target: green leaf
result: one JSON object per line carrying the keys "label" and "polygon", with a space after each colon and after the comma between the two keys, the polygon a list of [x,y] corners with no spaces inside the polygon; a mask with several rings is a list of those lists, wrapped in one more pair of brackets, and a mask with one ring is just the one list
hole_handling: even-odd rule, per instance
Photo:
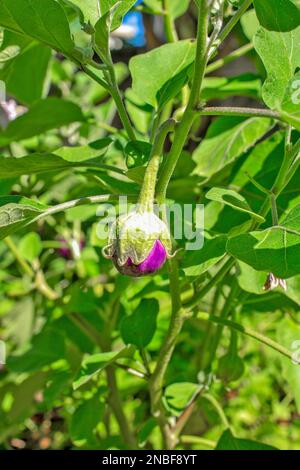
{"label": "green leaf", "polygon": [[63,147],[55,151],[55,154],[33,154],[19,158],[9,157],[0,157],[0,163],[2,170],[0,174],[0,179],[11,178],[26,175],[38,174],[48,172],[55,172],[72,168],[106,168],[102,158],[108,149],[112,141],[108,138],[104,138],[84,146],[74,147]]}
{"label": "green leaf", "polygon": [[289,83],[280,109],[281,115],[287,122],[300,131],[300,72],[295,74],[295,75]]}
{"label": "green leaf", "polygon": [[99,7],[99,0],[65,0],[67,4],[68,3],[73,5],[81,11],[84,19],[84,21],[87,25],[89,22],[92,26],[96,23],[99,18],[100,14]]}
{"label": "green leaf", "polygon": [[73,386],[74,390],[76,390],[94,377],[108,366],[114,363],[118,359],[131,356],[133,351],[133,347],[126,347],[118,351],[100,353],[89,356],[82,361],[81,368],[74,381]]}
{"label": "green leaf", "polygon": [[168,386],[165,391],[164,398],[168,407],[172,412],[177,417],[186,407],[202,387],[201,385],[187,382],[182,382],[180,383],[175,383]]}
{"label": "green leaf", "polygon": [[210,177],[234,161],[253,146],[270,128],[271,124],[269,119],[255,118],[245,119],[233,117],[222,117],[215,120],[211,125],[204,139],[200,145],[193,153],[193,159],[197,165],[194,173],[201,176]]}
{"label": "green leaf", "polygon": [[259,22],[256,15],[255,10],[249,10],[242,16],[241,21],[241,25],[245,35],[252,42],[253,38],[260,26]]}
{"label": "green leaf", "polygon": [[0,197],[0,240],[4,238],[13,232],[27,225],[32,222],[35,218],[43,213],[48,207],[32,200],[19,196],[8,196],[6,197]]}
{"label": "green leaf", "polygon": [[139,348],[144,348],[150,343],[156,330],[156,321],[159,310],[159,305],[157,299],[143,299],[133,314],[124,318],[121,324],[120,329],[123,340],[126,344],[131,344],[136,346]]}
{"label": "green leaf", "polygon": [[260,28],[257,33],[254,39],[255,48],[263,62],[267,72],[267,78],[263,87],[263,99],[269,108],[280,110],[290,82],[293,78],[297,68],[300,63],[300,50],[299,46],[300,38],[300,26],[292,31],[283,33],[266,31],[266,29]]}
{"label": "green leaf", "polygon": [[[47,74],[49,62],[51,55],[51,49],[48,47],[41,44],[32,43],[31,45],[27,47],[12,61],[5,64],[5,67],[0,70],[0,79],[6,82],[6,91],[20,102],[28,106],[40,99],[44,97],[47,83]],[[11,40],[19,36],[11,33],[9,34],[15,36]],[[34,81],[33,79],[32,70],[34,70]],[[23,80],[19,80],[21,76]]]}
{"label": "green leaf", "polygon": [[237,277],[239,285],[244,291],[252,293],[258,295],[267,295],[266,291],[263,288],[266,282],[267,277],[268,273],[264,272],[257,271],[249,265],[239,261],[238,264],[239,268],[239,272]]}
{"label": "green leaf", "polygon": [[72,39],[68,21],[64,9],[59,3],[54,0],[0,0],[0,25],[10,30],[20,34],[24,34],[37,40],[51,47],[68,55],[73,55],[75,46]]}
{"label": "green leaf", "polygon": [[126,162],[127,168],[131,169],[134,168],[145,165],[149,160],[152,147],[150,143],[143,141],[132,141],[127,144],[125,148]]}
{"label": "green leaf", "polygon": [[229,239],[227,243],[227,251],[233,256],[251,266],[258,271],[271,272],[277,277],[285,279],[292,277],[300,273],[300,206],[296,206],[282,222],[282,227],[275,227],[262,231],[258,231],[240,235]]}
{"label": "green leaf", "polygon": [[81,446],[87,443],[91,443],[96,441],[94,434],[95,429],[101,420],[103,416],[104,408],[105,408],[103,403],[100,403],[98,396],[95,396],[90,399],[85,401],[78,406],[75,411],[71,418],[70,429],[71,440]]}
{"label": "green leaf", "polygon": [[[8,360],[8,368],[15,372],[30,372],[37,371],[46,366],[50,366],[52,363],[64,358],[65,356],[65,339],[61,332],[56,329],[57,328],[47,326],[37,335],[33,339],[31,349],[22,355],[16,356],[11,356]],[[55,349],[53,346],[55,343]]]}
{"label": "green leaf", "polygon": [[93,42],[94,48],[97,53],[103,62],[108,65],[112,64],[110,49],[110,44],[109,42],[110,38],[111,16],[109,12],[108,12],[98,20],[95,26],[95,31],[93,35]]}
{"label": "green leaf", "polygon": [[[290,350],[295,354],[295,360],[299,360],[300,356],[300,327],[294,322],[289,318],[286,317],[280,321],[280,322],[277,326],[277,338],[280,344],[286,347]],[[284,379],[287,381],[288,387],[288,391],[293,393],[294,399],[295,399],[298,412],[300,412],[300,366],[294,363],[294,362],[287,358],[280,356],[280,357]]]}
{"label": "green leaf", "polygon": [[246,96],[255,98],[259,98],[261,93],[261,81],[258,76],[250,73],[246,73],[238,76],[230,77],[208,77],[204,79],[203,84],[202,99],[205,100],[225,99],[231,96]]}
{"label": "green leaf", "polygon": [[235,191],[223,188],[213,188],[206,194],[206,198],[210,200],[220,202],[233,208],[237,210],[248,214],[248,215],[261,223],[265,220],[264,218],[254,212],[253,211],[248,203],[244,197],[240,194]]}
{"label": "green leaf", "polygon": [[28,112],[22,115],[10,123],[6,129],[0,132],[0,145],[5,146],[13,142],[23,140],[45,132],[51,129],[57,129],[63,126],[76,122],[84,121],[84,117],[79,106],[71,102],[56,98],[51,97],[44,100],[40,100],[32,106]]}
{"label": "green leaf", "polygon": [[156,107],[158,103],[158,93],[167,83],[170,80],[179,74],[194,61],[195,53],[195,43],[190,40],[184,40],[174,43],[164,45],[144,54],[131,58],[129,66],[133,81],[133,90],[142,101]]}
{"label": "green leaf", "polygon": [[22,257],[26,259],[27,261],[32,262],[38,258],[42,250],[42,244],[40,236],[36,233],[34,232],[30,232],[23,237],[19,243],[18,248],[20,253]]}
{"label": "green leaf", "polygon": [[204,245],[202,249],[198,251],[191,251],[187,252],[184,258],[182,266],[184,272],[186,276],[199,276],[208,270],[212,266],[222,259],[226,252],[226,248],[227,236],[219,236],[209,240],[205,240]]}
{"label": "green leaf", "polygon": [[248,450],[276,450],[276,448],[262,443],[246,439],[241,439],[234,437],[231,431],[228,428],[222,435],[219,441],[215,450],[235,450],[239,451]]}
{"label": "green leaf", "polygon": [[118,28],[121,24],[124,16],[132,7],[136,2],[136,0],[121,0],[123,1],[115,0],[101,0],[100,4],[101,16],[103,16],[111,10],[111,25],[110,30],[113,31]]}
{"label": "green leaf", "polygon": [[[185,13],[189,6],[190,2],[190,0],[172,0],[169,4],[169,13],[171,17],[171,18],[175,19],[181,16]],[[144,2],[143,3],[156,12],[161,12],[162,15],[163,13],[163,7],[162,0],[144,0]]]}
{"label": "green leaf", "polygon": [[[5,384],[0,390],[0,401],[1,405],[0,414],[0,438],[1,442],[12,435],[10,434],[15,432],[16,426],[23,423],[26,419],[33,415],[36,409],[36,393],[43,389],[49,376],[43,372],[38,372],[31,375],[23,381],[16,383],[10,382]],[[8,395],[12,398],[12,402],[6,411],[4,408],[5,399]]]}
{"label": "green leaf", "polygon": [[289,31],[294,29],[299,26],[300,22],[300,5],[299,0],[254,0],[254,4],[259,21],[262,26],[267,29],[273,31]]}

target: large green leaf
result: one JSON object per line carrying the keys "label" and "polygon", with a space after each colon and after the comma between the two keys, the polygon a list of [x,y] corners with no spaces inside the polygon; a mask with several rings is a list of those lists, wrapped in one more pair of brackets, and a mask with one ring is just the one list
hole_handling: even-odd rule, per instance
{"label": "large green leaf", "polygon": [[73,388],[76,390],[77,389],[86,383],[108,366],[112,364],[117,360],[121,358],[127,357],[132,355],[133,348],[129,346],[118,351],[114,351],[95,354],[90,356],[83,360],[80,371],[77,375],[73,384]]}
{"label": "large green leaf", "polygon": [[280,110],[283,101],[290,82],[294,77],[296,70],[300,63],[300,26],[289,32],[272,32],[262,28],[259,29],[254,39],[255,48],[263,62],[267,72],[267,78],[263,87],[263,98],[265,102],[270,108]]}
{"label": "large green leaf", "polygon": [[276,448],[262,443],[246,439],[241,439],[234,437],[230,430],[226,430],[222,435],[219,441],[215,450],[234,450],[238,451],[257,450],[276,450]]}
{"label": "large green leaf", "polygon": [[227,251],[238,259],[248,264],[258,271],[272,272],[276,276],[280,278],[290,278],[300,273],[300,206],[296,206],[282,222],[282,226],[272,228],[262,231],[258,231],[240,235],[229,239],[227,245]]}
{"label": "large green leaf", "polygon": [[71,34],[68,21],[64,9],[59,3],[54,0],[0,0],[0,25],[8,29],[17,33],[24,34],[37,40],[51,47],[68,55],[73,55],[75,46]]}
{"label": "large green leaf", "polygon": [[256,11],[257,15],[261,25],[265,28],[272,31],[289,31],[299,26],[300,22],[300,4],[299,0],[254,0],[254,4]]}
{"label": "large green leaf", "polygon": [[122,338],[126,344],[131,344],[136,346],[139,348],[145,348],[151,341],[156,329],[156,321],[159,310],[159,305],[157,299],[143,299],[133,314],[124,318],[120,326]]}
{"label": "large green leaf", "polygon": [[22,115],[10,123],[6,129],[0,132],[0,145],[5,146],[13,142],[23,140],[45,132],[51,129],[56,129],[74,122],[84,121],[84,116],[79,106],[71,102],[52,97],[37,102],[32,106],[28,112]]}
{"label": "large green leaf", "polygon": [[139,55],[131,59],[129,66],[133,81],[133,89],[137,96],[147,103],[155,107],[158,103],[157,96],[159,91],[166,85],[168,81],[175,77],[193,62],[195,54],[195,43],[189,40],[183,40],[175,43],[164,45],[144,54]]}
{"label": "large green leaf", "polygon": [[197,149],[193,152],[193,159],[197,165],[194,171],[195,174],[209,178],[227,165],[231,163],[252,147],[270,128],[271,123],[269,119],[255,118],[245,119],[233,117],[222,117],[215,120],[211,125],[204,139]]}

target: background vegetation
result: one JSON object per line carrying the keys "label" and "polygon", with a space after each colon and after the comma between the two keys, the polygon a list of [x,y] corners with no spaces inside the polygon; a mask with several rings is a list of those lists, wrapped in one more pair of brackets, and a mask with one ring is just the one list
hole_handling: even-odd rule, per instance
{"label": "background vegetation", "polygon": [[[300,189],[299,185],[300,111],[300,8],[298,0],[230,0],[222,1],[154,0],[136,1],[92,0],[0,0],[0,78],[6,85],[7,98],[1,103],[0,171],[0,338],[6,345],[7,362],[0,366],[0,449],[122,449],[127,448],[226,449],[300,449],[300,371],[299,366],[300,316]],[[172,116],[180,123],[167,139],[158,185],[158,196],[182,204],[205,203],[205,242],[203,250],[184,252],[186,239],[177,241],[178,256],[154,276],[134,280],[120,276],[100,251],[106,243],[97,236],[97,204],[116,201],[119,194],[137,197],[157,129]],[[142,14],[144,29],[139,29],[139,40],[121,38],[120,25],[127,12]],[[263,289],[270,272],[282,282],[276,289]]]}

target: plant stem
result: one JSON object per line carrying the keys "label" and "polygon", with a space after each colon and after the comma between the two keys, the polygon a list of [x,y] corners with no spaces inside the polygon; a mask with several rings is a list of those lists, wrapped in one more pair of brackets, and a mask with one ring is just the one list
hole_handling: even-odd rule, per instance
{"label": "plant stem", "polygon": [[288,358],[300,364],[300,361],[293,352],[290,351],[286,348],[275,341],[260,333],[256,331],[242,325],[236,322],[231,321],[227,319],[222,319],[202,312],[196,317],[205,320],[211,321],[217,324],[229,327],[229,328],[246,335],[255,339]]}
{"label": "plant stem", "polygon": [[221,44],[227,37],[249,7],[252,4],[253,0],[245,0],[244,2],[232,18],[230,19],[221,32],[218,39],[219,44]]}
{"label": "plant stem", "polygon": [[235,259],[230,257],[213,278],[198,292],[194,295],[191,299],[184,303],[184,308],[188,311],[192,310],[193,308],[197,306],[200,301],[211,289],[221,282],[228,273],[235,263]]}
{"label": "plant stem", "polygon": [[225,57],[219,59],[212,63],[207,66],[206,71],[206,75],[207,75],[221,68],[225,65],[234,61],[252,50],[253,50],[254,47],[252,43],[250,43],[245,45],[234,51]]}
{"label": "plant stem", "polygon": [[27,274],[31,277],[34,277],[35,273],[31,267],[23,257],[19,251],[17,247],[11,237],[7,236],[4,240],[5,243],[15,257],[17,261],[24,271]]}
{"label": "plant stem", "polygon": [[157,196],[159,201],[164,201],[169,183],[187,139],[195,118],[195,109],[199,100],[205,69],[207,62],[207,48],[208,26],[209,9],[207,0],[199,0],[199,9],[197,35],[197,45],[193,79],[189,101],[182,118],[175,131],[173,144],[170,152],[163,165],[157,186]]}
{"label": "plant stem", "polygon": [[225,428],[226,429],[230,429],[230,425],[228,420],[220,404],[213,395],[209,394],[203,394],[203,398],[204,398],[210,402],[213,406],[217,412]]}
{"label": "plant stem", "polygon": [[109,85],[107,82],[99,77],[86,66],[82,66],[82,70],[91,78],[96,82],[107,90],[111,95],[115,102],[120,118],[130,140],[136,140],[135,132],[134,131],[125,107],[118,84],[116,79],[115,72],[113,66],[109,69],[110,81]]}
{"label": "plant stem", "polygon": [[34,287],[45,297],[50,300],[55,300],[59,297],[57,293],[48,285],[43,272],[41,269],[38,269],[36,273],[35,271],[23,257],[11,237],[7,236],[4,240],[5,243],[15,257],[17,261],[24,271],[29,277],[33,279],[34,283]]}
{"label": "plant stem", "polygon": [[204,446],[212,449],[216,448],[217,442],[203,438],[198,436],[190,435],[185,435],[181,436],[180,440],[182,444],[192,444]]}
{"label": "plant stem", "polygon": [[135,132],[134,131],[126,109],[124,103],[120,90],[115,79],[115,77],[113,83],[109,90],[115,102],[120,118],[129,138],[129,139],[133,141],[136,140]]}
{"label": "plant stem", "polygon": [[161,403],[163,383],[166,371],[174,350],[177,338],[182,328],[185,318],[186,318],[181,308],[180,289],[178,275],[178,269],[176,260],[172,259],[169,263],[170,283],[170,290],[172,301],[172,313],[169,328],[163,344],[160,350],[155,369],[149,383],[149,387],[150,393],[152,414],[157,417],[161,415]]}
{"label": "plant stem", "polygon": [[164,16],[164,27],[167,41],[170,42],[176,42],[178,39],[177,31],[176,30],[174,21],[170,13],[170,0],[163,0]]}
{"label": "plant stem", "polygon": [[151,153],[150,158],[145,174],[139,198],[139,204],[142,210],[147,210],[152,211],[154,202],[155,191],[157,176],[159,168],[160,161],[163,151],[165,141],[168,134],[173,131],[175,127],[176,121],[172,119],[170,119],[163,124],[160,128],[157,134]]}
{"label": "plant stem", "polygon": [[[34,219],[30,223],[35,222],[44,218],[50,215],[53,215],[66,210],[79,206],[84,205],[101,203],[111,201],[116,201],[123,195],[113,194],[107,195],[98,195],[85,197],[73,200],[60,204],[50,207],[40,214]],[[130,195],[125,197],[127,197],[131,200],[135,200],[137,196]]]}
{"label": "plant stem", "polygon": [[198,114],[202,116],[230,116],[253,117],[263,117],[270,118],[278,120],[282,120],[280,114],[274,111],[267,109],[254,108],[230,107],[206,107],[199,110]]}
{"label": "plant stem", "polygon": [[[235,299],[239,290],[239,288],[237,282],[235,281],[227,298],[221,312],[220,319],[226,319],[230,313],[230,312],[232,308],[233,302]],[[218,325],[217,330],[213,336],[209,349],[209,353],[210,357],[209,364],[211,365],[214,359],[222,336],[224,326],[223,328],[222,324]]]}

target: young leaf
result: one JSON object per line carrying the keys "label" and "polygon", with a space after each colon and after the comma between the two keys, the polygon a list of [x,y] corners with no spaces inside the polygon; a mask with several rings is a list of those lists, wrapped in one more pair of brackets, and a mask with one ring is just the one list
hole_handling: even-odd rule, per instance
{"label": "young leaf", "polygon": [[29,138],[33,136],[38,135],[51,129],[56,129],[74,122],[79,122],[84,121],[84,117],[79,106],[71,102],[62,100],[62,99],[52,97],[37,102],[32,106],[28,112],[22,115],[10,123],[6,129],[0,132],[0,145],[5,146],[14,141],[18,141]]}
{"label": "young leaf", "polygon": [[144,54],[131,58],[129,66],[133,81],[133,90],[143,101],[155,107],[158,105],[157,99],[158,93],[167,83],[170,80],[179,74],[194,61],[195,53],[195,43],[190,40],[184,40],[174,43],[164,45]]}
{"label": "young leaf", "polygon": [[228,428],[222,435],[219,441],[215,450],[234,450],[239,451],[246,450],[244,451],[251,450],[276,450],[276,448],[262,443],[246,439],[241,439],[234,437],[231,431]]}
{"label": "young leaf", "polygon": [[144,348],[150,343],[154,335],[156,328],[156,321],[159,310],[159,305],[157,299],[143,299],[133,314],[124,318],[120,327],[122,338],[126,344],[132,344],[140,348]]}
{"label": "young leaf", "polygon": [[223,188],[212,188],[206,195],[207,199],[215,201],[220,202],[233,208],[239,211],[246,213],[251,217],[257,220],[262,223],[264,222],[264,218],[254,212],[244,197],[240,194],[235,191]]}

